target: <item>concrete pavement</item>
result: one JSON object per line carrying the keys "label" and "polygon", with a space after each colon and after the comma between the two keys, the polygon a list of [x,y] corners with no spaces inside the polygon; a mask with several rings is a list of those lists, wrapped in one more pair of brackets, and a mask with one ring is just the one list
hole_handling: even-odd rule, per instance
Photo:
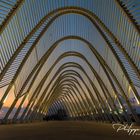
{"label": "concrete pavement", "polygon": [[[140,136],[135,136],[137,135],[131,136],[133,135],[129,136],[127,132],[123,130],[118,132],[117,133],[115,129],[113,129],[112,124],[99,123],[95,122],[81,121],[51,121],[47,122],[41,122],[24,124],[20,124],[0,125],[0,140],[122,140],[120,139],[126,140],[124,139],[131,140],[136,140],[134,139],[140,140]],[[137,127],[138,130],[140,127]],[[115,125],[116,129],[118,126],[116,127]]]}

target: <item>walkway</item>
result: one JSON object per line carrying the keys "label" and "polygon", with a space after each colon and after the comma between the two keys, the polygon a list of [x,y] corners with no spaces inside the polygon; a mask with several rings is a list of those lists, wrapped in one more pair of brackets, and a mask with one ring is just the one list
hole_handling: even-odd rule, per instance
{"label": "walkway", "polygon": [[125,131],[121,131],[117,133],[112,127],[112,124],[104,124],[92,122],[84,122],[76,121],[78,122],[68,121],[70,122],[62,121],[53,121],[55,122],[49,121],[51,122],[32,123],[26,124],[6,125],[1,125],[0,128],[0,140],[101,140],[111,140],[111,139],[115,140],[119,140],[123,139],[124,140],[127,138],[127,140],[131,140],[140,139],[140,136],[128,136],[128,135]]}

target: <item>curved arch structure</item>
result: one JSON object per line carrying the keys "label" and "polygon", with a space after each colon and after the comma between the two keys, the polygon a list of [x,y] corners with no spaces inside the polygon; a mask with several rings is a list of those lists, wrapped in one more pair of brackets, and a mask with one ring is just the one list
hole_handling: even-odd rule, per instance
{"label": "curved arch structure", "polygon": [[81,0],[60,0],[62,1],[53,0],[49,1],[45,0],[36,0],[32,1],[24,0],[15,0],[11,1],[7,0],[0,2],[0,78],[0,119],[2,123],[22,121],[42,120],[46,115],[49,116],[56,114],[60,110],[65,110],[70,119],[88,119],[96,121],[123,122],[140,122],[140,41],[139,22],[134,12],[137,2],[133,1],[133,4],[122,0],[88,0],[88,2]]}

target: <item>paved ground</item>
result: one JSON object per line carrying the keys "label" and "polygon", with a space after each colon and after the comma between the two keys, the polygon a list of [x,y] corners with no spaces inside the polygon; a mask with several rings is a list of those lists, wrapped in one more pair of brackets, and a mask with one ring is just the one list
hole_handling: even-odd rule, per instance
{"label": "paved ground", "polygon": [[[101,140],[121,140],[121,139],[125,140],[125,139],[129,140],[133,140],[138,139],[140,140],[140,136],[137,135],[133,136],[129,136],[127,132],[123,130],[118,132],[116,132],[116,130],[112,128],[112,124],[108,124],[102,123],[104,124],[93,122],[86,122],[75,121],[77,122],[71,121],[59,121],[61,122],[53,121],[55,122],[49,121],[51,122],[32,123],[26,124],[6,125],[0,125],[0,140]],[[140,127],[137,127],[138,130]]]}

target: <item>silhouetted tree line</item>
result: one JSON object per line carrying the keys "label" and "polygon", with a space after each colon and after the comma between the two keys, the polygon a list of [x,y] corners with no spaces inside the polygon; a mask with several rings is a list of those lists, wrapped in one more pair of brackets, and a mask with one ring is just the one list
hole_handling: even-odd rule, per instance
{"label": "silhouetted tree line", "polygon": [[50,115],[46,115],[48,116],[44,117],[44,120],[48,121],[51,120],[67,120],[68,118],[67,112],[63,109],[59,109],[56,114]]}

